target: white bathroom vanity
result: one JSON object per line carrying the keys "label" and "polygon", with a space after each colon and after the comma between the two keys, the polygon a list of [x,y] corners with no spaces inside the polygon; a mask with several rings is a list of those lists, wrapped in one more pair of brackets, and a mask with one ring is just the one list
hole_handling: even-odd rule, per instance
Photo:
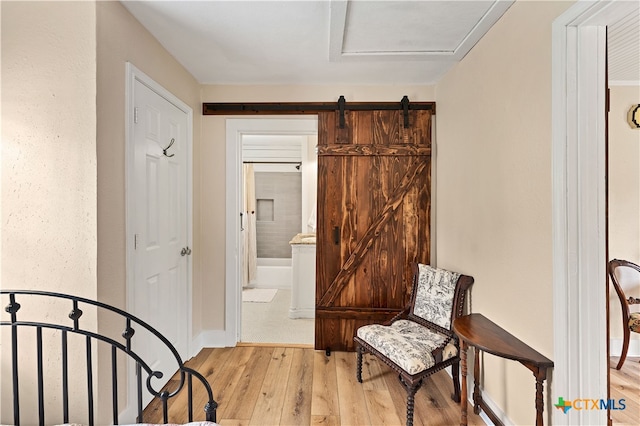
{"label": "white bathroom vanity", "polygon": [[292,272],[291,295],[291,303],[289,313],[289,318],[295,319],[300,318],[315,318],[315,289],[316,255],[316,238],[315,234],[301,233],[295,236],[290,242],[292,253]]}

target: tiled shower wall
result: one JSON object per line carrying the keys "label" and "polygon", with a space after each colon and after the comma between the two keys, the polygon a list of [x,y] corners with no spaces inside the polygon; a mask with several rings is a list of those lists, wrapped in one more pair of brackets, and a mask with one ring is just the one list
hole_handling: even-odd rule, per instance
{"label": "tiled shower wall", "polygon": [[297,233],[301,232],[301,189],[302,181],[300,172],[255,172],[256,215],[257,253],[257,258],[291,258],[291,250],[289,242]]}

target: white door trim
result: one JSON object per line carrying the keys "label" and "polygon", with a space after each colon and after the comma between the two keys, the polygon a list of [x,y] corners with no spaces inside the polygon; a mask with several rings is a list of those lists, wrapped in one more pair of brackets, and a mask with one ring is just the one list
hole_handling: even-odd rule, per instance
{"label": "white door trim", "polygon": [[242,190],[241,186],[242,160],[241,139],[243,134],[281,134],[312,135],[317,133],[318,122],[316,116],[312,118],[305,116],[284,118],[280,116],[274,117],[264,116],[260,118],[226,119],[226,188],[225,203],[226,207],[225,266],[225,339],[224,346],[234,347],[240,339],[241,290],[242,275],[241,271],[242,263],[241,258],[240,219]]}
{"label": "white door trim", "polygon": [[[134,115],[134,88],[136,80],[148,87],[153,91],[171,103],[187,115],[187,138],[186,142],[187,158],[187,208],[186,216],[187,228],[187,245],[192,248],[192,182],[192,162],[193,112],[191,108],[129,62],[125,62],[125,69],[125,195],[126,277],[126,311],[133,307],[135,274],[134,261],[135,252],[134,243],[135,213],[132,208],[135,204],[135,160]],[[192,328],[192,261],[188,255],[186,264],[187,272],[187,353],[179,355],[188,356],[193,353]],[[137,411],[136,407],[135,384],[132,380],[127,385],[128,392],[127,406],[121,413],[120,417],[122,422],[129,422],[134,419]]]}
{"label": "white door trim", "polygon": [[[551,399],[553,405],[560,396],[569,401],[578,398],[607,399],[607,374],[605,290],[606,277],[605,190],[605,66],[606,26],[626,11],[632,2],[579,1],[554,21],[552,40],[552,143],[553,258],[554,366]],[[570,410],[565,414],[549,405],[554,424],[607,424],[607,410]]]}

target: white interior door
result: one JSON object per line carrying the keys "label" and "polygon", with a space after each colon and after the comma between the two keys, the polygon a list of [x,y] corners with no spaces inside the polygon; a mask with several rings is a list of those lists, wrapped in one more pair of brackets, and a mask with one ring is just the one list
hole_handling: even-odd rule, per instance
{"label": "white interior door", "polygon": [[[189,115],[136,79],[133,87],[134,97],[134,126],[133,133],[134,149],[133,168],[135,197],[132,201],[134,237],[134,288],[132,306],[128,309],[162,333],[175,347],[182,358],[186,357],[188,349],[188,288],[190,252],[188,245],[187,191],[188,155],[187,143]],[[178,370],[175,358],[155,337],[145,335],[134,338],[134,350],[140,351],[152,369],[163,372],[163,379],[153,382],[156,390]]]}

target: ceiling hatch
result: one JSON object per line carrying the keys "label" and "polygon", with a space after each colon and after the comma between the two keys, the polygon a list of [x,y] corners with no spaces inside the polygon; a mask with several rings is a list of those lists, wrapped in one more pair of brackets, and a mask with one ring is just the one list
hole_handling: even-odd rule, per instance
{"label": "ceiling hatch", "polygon": [[375,2],[351,1],[332,1],[330,16],[330,61],[375,60],[458,61],[462,59],[511,5],[513,1],[383,1]]}

